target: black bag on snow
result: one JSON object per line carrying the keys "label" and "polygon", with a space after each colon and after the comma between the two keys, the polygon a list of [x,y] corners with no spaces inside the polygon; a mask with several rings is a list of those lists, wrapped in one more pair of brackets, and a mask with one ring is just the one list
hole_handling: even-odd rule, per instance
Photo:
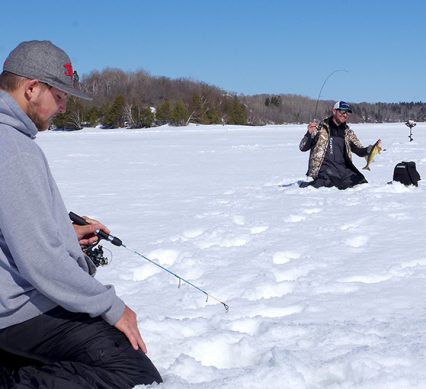
{"label": "black bag on snow", "polygon": [[418,186],[418,182],[421,178],[416,168],[416,165],[414,161],[404,162],[404,161],[397,164],[394,169],[393,180],[401,183],[405,185],[411,185]]}

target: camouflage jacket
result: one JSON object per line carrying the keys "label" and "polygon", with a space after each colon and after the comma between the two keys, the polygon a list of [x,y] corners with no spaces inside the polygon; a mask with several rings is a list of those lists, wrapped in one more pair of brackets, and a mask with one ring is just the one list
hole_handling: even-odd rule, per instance
{"label": "camouflage jacket", "polygon": [[[319,125],[316,134],[312,135],[308,132],[304,135],[299,146],[300,150],[304,152],[310,150],[310,154],[307,175],[315,179],[318,175],[322,164],[324,160],[329,141],[329,122],[332,118],[330,117],[323,120]],[[367,147],[363,147],[363,146],[353,131],[346,124],[345,135],[345,147],[346,159],[349,164],[351,169],[357,172],[358,171],[352,162],[352,152],[361,157],[367,156],[371,146]]]}

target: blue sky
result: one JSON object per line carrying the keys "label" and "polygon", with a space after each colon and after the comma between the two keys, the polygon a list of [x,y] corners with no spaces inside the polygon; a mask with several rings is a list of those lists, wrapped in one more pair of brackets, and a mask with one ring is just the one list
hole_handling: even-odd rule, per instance
{"label": "blue sky", "polygon": [[2,64],[10,50],[23,40],[48,39],[62,48],[70,55],[75,69],[82,75],[107,68],[117,68],[127,71],[143,70],[154,76],[164,76],[172,78],[187,78],[217,86],[227,91],[248,95],[261,93],[278,94],[298,94],[316,99],[327,76],[339,69],[346,70],[334,73],[327,81],[321,93],[321,99],[376,102],[426,101],[426,2],[422,0],[238,0],[109,0],[97,1],[91,0],[62,2],[47,0],[32,1],[15,0],[2,3],[2,20],[0,24],[0,60]]}

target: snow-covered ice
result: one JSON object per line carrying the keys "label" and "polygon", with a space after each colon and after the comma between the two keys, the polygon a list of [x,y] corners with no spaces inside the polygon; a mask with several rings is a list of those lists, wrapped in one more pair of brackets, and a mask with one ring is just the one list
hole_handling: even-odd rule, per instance
{"label": "snow-covered ice", "polygon": [[[426,388],[426,306],[425,183],[421,181],[418,187],[406,187],[398,183],[390,184],[395,164],[403,160],[414,160],[422,177],[426,175],[426,123],[419,123],[414,129],[414,142],[408,140],[409,129],[402,123],[390,124],[351,124],[364,146],[381,138],[384,151],[377,156],[370,172],[363,170],[369,183],[349,190],[301,188],[291,184],[305,178],[308,154],[299,151],[298,144],[306,129],[305,124],[257,127],[217,126],[164,127],[140,130],[115,130],[87,129],[77,132],[47,132],[38,134],[37,142],[45,152],[69,210],[99,219],[129,247],[138,251],[198,286],[231,306],[227,314],[221,304],[186,284],[179,288],[177,279],[125,249],[104,244],[112,253],[112,263],[98,270],[98,280],[115,285],[118,293],[138,314],[139,326],[150,356],[164,378],[163,389],[204,388],[331,388]],[[366,161],[354,155],[354,163],[361,169]]]}

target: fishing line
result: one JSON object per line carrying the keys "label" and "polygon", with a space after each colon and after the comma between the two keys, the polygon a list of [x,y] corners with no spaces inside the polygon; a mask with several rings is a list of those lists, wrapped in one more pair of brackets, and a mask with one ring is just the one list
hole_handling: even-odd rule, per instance
{"label": "fishing line", "polygon": [[[167,272],[177,278],[179,281],[178,287],[180,287],[182,282],[184,282],[206,295],[206,302],[210,298],[220,303],[224,306],[226,312],[230,311],[229,310],[229,306],[225,303],[194,284],[168,269],[142,254],[135,250],[126,246],[120,239],[112,235],[108,234],[101,230],[97,230],[96,233],[100,239],[104,239],[108,241],[115,246],[122,247],[135,254],[156,266]],[[86,225],[88,224],[85,219],[78,215],[72,212],[69,212],[69,217],[75,224],[80,225]]]}
{"label": "fishing line", "polygon": [[327,82],[335,73],[340,72],[349,72],[345,69],[336,69],[327,76],[324,81],[320,89],[317,100],[316,99],[315,111],[313,117],[314,121],[316,117],[319,100],[321,96],[322,91],[324,87]]}

